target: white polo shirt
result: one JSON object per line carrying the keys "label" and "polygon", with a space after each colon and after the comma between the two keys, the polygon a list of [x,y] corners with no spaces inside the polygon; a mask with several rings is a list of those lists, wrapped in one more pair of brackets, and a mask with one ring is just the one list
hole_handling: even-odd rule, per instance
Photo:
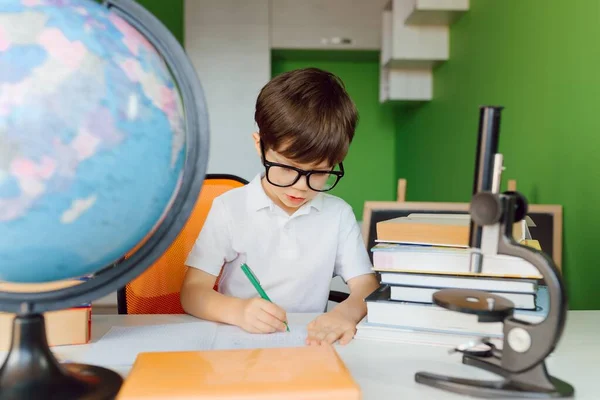
{"label": "white polo shirt", "polygon": [[202,230],[186,260],[187,265],[217,276],[224,267],[218,286],[221,293],[240,298],[258,297],[258,294],[239,266],[244,262],[250,267],[260,281],[261,285],[272,301],[289,312],[323,312],[326,308],[332,276],[338,275],[346,282],[356,276],[372,273],[371,264],[356,219],[350,206],[340,198],[322,192],[291,215],[287,214],[266,195],[260,181],[260,173],[248,185],[233,189],[215,198]]}

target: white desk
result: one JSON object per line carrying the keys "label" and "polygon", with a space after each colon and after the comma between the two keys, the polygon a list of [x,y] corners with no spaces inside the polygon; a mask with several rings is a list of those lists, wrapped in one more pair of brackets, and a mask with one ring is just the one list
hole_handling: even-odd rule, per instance
{"label": "white desk", "polygon": [[[413,378],[416,372],[423,371],[484,379],[497,379],[498,377],[484,371],[462,364],[460,354],[448,355],[446,348],[421,345],[389,343],[354,339],[348,346],[336,346],[338,352],[361,387],[365,400],[374,399],[408,399],[429,400],[462,399],[466,397],[449,393],[416,383]],[[600,311],[572,311],[568,316],[566,329],[558,348],[547,360],[547,366],[550,374],[568,382],[575,387],[575,399],[600,400],[600,389],[595,385],[600,379],[600,345],[597,332],[600,332]],[[188,322],[197,321],[192,317],[185,315],[99,315],[93,317],[92,328],[92,341],[96,341],[113,326],[149,325]],[[78,362],[88,345],[58,347],[53,350],[61,357]],[[315,315],[293,314],[288,316],[291,324],[304,324],[313,319]],[[130,367],[118,367],[104,365],[126,376]]]}

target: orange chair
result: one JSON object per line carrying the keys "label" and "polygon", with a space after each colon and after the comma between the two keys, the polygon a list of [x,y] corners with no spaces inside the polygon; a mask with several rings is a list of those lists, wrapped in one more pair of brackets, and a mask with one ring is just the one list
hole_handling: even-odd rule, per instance
{"label": "orange chair", "polygon": [[175,240],[163,255],[152,265],[140,275],[118,291],[118,314],[185,314],[180,302],[180,291],[187,268],[185,261],[203,225],[215,197],[231,189],[245,185],[247,181],[237,176],[224,174],[207,174],[203,183],[201,191],[196,204],[187,222]]}

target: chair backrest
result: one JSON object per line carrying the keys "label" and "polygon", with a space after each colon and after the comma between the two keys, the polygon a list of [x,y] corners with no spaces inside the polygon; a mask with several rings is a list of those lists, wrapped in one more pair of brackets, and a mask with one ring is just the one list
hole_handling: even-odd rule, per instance
{"label": "chair backrest", "polygon": [[247,181],[237,176],[221,174],[207,174],[203,183],[201,192],[187,222],[175,240],[163,255],[152,265],[118,292],[118,314],[184,314],[180,299],[180,291],[187,268],[185,261],[203,225],[214,198],[231,189],[245,185]]}

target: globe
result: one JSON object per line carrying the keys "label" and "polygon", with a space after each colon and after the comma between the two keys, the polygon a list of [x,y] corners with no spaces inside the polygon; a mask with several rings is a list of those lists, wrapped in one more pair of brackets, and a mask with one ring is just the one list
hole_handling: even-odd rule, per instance
{"label": "globe", "polygon": [[0,4],[0,239],[0,280],[16,282],[45,282],[88,275],[117,260],[144,238],[163,218],[182,178],[185,143],[182,101],[175,83],[163,59],[145,37],[122,18],[94,1],[60,0],[3,0]]}
{"label": "globe", "polygon": [[[122,287],[158,259],[176,238],[188,218],[200,192],[208,159],[208,120],[202,89],[193,67],[183,48],[161,22],[133,0],[27,0],[0,0],[0,311],[15,313],[11,347],[0,371],[0,399],[39,398],[81,399],[114,398],[123,380],[116,372],[98,366],[57,362],[47,344],[43,313],[91,302]],[[67,280],[81,283],[51,290],[45,284]]]}

